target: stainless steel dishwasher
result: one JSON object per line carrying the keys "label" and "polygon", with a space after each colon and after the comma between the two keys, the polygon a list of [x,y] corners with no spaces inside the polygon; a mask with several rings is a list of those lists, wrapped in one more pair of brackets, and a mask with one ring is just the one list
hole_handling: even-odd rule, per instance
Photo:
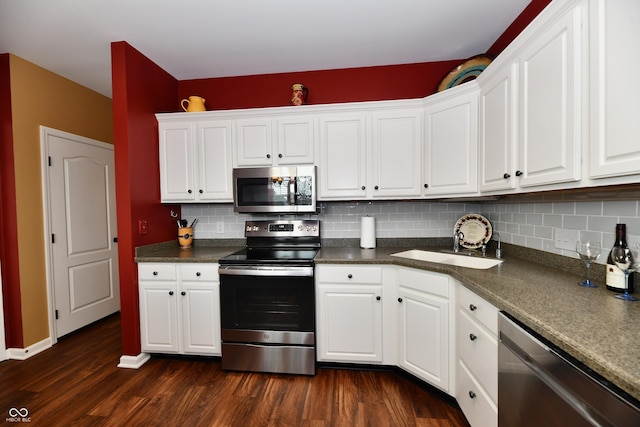
{"label": "stainless steel dishwasher", "polygon": [[500,311],[499,326],[498,415],[499,427],[580,426],[640,426],[640,409],[637,401],[616,388],[594,372],[530,330],[507,313]]}

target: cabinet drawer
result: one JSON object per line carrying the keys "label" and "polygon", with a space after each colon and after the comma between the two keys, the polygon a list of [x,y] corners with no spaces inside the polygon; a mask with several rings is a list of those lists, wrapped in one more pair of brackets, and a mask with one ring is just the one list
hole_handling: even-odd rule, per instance
{"label": "cabinet drawer", "polygon": [[477,383],[472,374],[468,371],[463,363],[459,361],[458,368],[458,386],[456,392],[456,400],[464,413],[471,426],[475,426],[498,427],[498,418],[497,407],[490,400],[481,386]]}
{"label": "cabinet drawer", "polygon": [[480,323],[496,337],[498,336],[498,309],[460,284],[459,289],[459,303],[462,309],[464,309],[469,316]]}
{"label": "cabinet drawer", "polygon": [[382,268],[375,266],[355,266],[351,265],[337,266],[328,266],[322,265],[316,267],[316,280],[321,283],[364,283],[368,284],[375,283],[377,284],[382,283]]}
{"label": "cabinet drawer", "polygon": [[146,280],[169,281],[175,281],[177,277],[176,272],[175,264],[169,263],[139,263],[138,266],[139,280]]}
{"label": "cabinet drawer", "polygon": [[460,310],[458,318],[458,349],[459,357],[466,365],[494,402],[497,402],[498,382],[498,344],[497,340],[470,318],[464,310]]}
{"label": "cabinet drawer", "polygon": [[426,292],[447,298],[449,298],[450,292],[450,283],[448,275],[412,269],[399,268],[398,273],[398,282],[400,286],[408,287],[421,292]]}
{"label": "cabinet drawer", "polygon": [[218,268],[218,264],[200,263],[196,263],[192,264],[183,264],[179,265],[182,281],[194,281],[217,282],[219,281]]}

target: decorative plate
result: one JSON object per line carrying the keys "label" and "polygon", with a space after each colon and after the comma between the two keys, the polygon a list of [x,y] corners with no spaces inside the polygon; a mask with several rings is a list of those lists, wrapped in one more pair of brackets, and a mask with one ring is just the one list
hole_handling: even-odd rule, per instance
{"label": "decorative plate", "polygon": [[460,241],[460,245],[466,248],[472,249],[476,249],[487,243],[492,238],[492,226],[488,219],[481,215],[477,214],[467,214],[458,219],[454,226],[454,233],[461,231],[464,236]]}
{"label": "decorative plate", "polygon": [[460,65],[456,67],[447,74],[439,84],[436,91],[439,92],[449,88],[454,87],[477,78],[492,61],[492,59],[484,55],[478,55],[467,60]]}

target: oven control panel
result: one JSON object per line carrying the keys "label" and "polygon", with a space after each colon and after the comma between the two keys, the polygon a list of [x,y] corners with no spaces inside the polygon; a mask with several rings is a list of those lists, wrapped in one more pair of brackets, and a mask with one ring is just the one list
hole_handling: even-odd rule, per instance
{"label": "oven control panel", "polygon": [[307,236],[320,237],[320,220],[276,220],[268,221],[245,221],[245,237],[300,237]]}

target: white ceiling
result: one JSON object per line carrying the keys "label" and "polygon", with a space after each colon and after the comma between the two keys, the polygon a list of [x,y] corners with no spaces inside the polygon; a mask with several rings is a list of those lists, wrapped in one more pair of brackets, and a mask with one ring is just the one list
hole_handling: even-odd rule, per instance
{"label": "white ceiling", "polygon": [[0,53],[12,53],[111,98],[110,42],[126,41],[179,80],[426,62],[467,58],[485,52],[531,0],[173,0],[0,0]]}

